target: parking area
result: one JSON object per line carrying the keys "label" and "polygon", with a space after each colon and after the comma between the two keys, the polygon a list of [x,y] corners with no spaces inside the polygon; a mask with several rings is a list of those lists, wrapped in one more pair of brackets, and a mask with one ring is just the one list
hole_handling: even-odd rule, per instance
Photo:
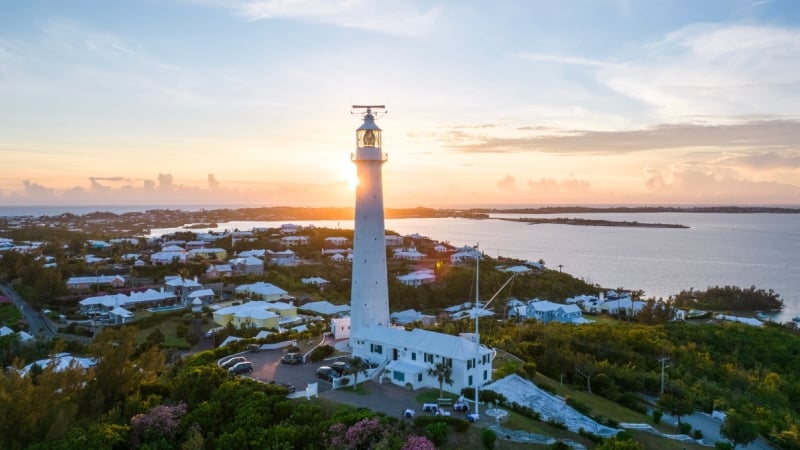
{"label": "parking area", "polygon": [[[295,386],[298,394],[302,392],[309,383],[318,383],[318,392],[320,397],[334,401],[358,407],[363,407],[395,417],[403,417],[406,410],[414,410],[416,415],[433,415],[435,411],[425,411],[422,404],[417,403],[416,399],[424,390],[409,391],[399,386],[391,384],[382,384],[370,381],[365,382],[364,387],[369,394],[353,392],[351,388],[345,388],[333,390],[330,382],[317,378],[316,373],[317,368],[324,365],[330,366],[338,359],[331,359],[313,363],[295,364],[281,364],[280,360],[282,356],[286,354],[284,350],[262,350],[258,352],[245,352],[239,353],[252,362],[254,371],[247,376],[265,382],[286,383]],[[459,408],[452,408],[452,414],[466,419],[468,411],[460,410],[463,406],[459,404]],[[347,356],[342,356],[339,360],[345,360]],[[479,423],[485,420],[483,414]],[[446,408],[450,411],[451,407]]]}

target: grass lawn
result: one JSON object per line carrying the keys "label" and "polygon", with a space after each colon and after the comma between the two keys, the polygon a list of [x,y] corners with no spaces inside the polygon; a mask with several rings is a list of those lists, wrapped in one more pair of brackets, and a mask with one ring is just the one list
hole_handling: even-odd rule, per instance
{"label": "grass lawn", "polygon": [[[139,330],[136,340],[137,344],[141,344],[145,342],[150,334],[157,328],[159,329],[164,336],[164,341],[161,346],[168,347],[174,347],[183,348],[190,345],[189,344],[185,337],[181,338],[177,337],[176,332],[178,325],[180,325],[180,319],[174,318],[168,318],[159,324],[149,328]],[[155,314],[148,311],[136,311],[134,314],[135,320],[137,320]]]}
{"label": "grass lawn", "polygon": [[4,324],[10,327],[17,325],[20,319],[22,319],[22,314],[20,310],[13,304],[9,303],[0,305],[0,325]]}

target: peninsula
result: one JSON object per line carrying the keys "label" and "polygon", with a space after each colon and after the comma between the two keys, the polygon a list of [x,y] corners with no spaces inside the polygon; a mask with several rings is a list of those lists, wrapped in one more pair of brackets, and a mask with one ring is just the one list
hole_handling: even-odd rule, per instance
{"label": "peninsula", "polygon": [[618,221],[595,219],[569,218],[562,217],[556,218],[499,218],[499,220],[527,223],[532,225],[541,224],[552,224],[569,225],[592,226],[625,227],[656,228],[689,228],[688,226],[681,224],[648,223],[635,221]]}

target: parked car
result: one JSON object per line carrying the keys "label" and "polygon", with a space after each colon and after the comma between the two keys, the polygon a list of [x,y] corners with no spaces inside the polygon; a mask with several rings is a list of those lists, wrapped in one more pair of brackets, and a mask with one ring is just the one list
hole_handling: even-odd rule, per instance
{"label": "parked car", "polygon": [[236,375],[240,374],[249,373],[253,372],[253,368],[252,363],[248,361],[239,362],[234,365],[229,369],[229,373]]}
{"label": "parked car", "polygon": [[284,364],[294,365],[297,364],[302,364],[303,360],[302,356],[298,353],[288,353],[281,358],[281,363]]}
{"label": "parked car", "polygon": [[346,362],[344,361],[337,361],[333,363],[332,362],[331,366],[338,374],[339,376],[347,374],[349,371],[351,366]]}
{"label": "parked car", "polygon": [[245,357],[241,356],[235,356],[228,359],[221,361],[219,365],[223,368],[225,369],[229,369],[235,365],[236,364],[242,362],[246,362],[248,361]]}
{"label": "parked car", "polygon": [[334,378],[338,376],[338,374],[332,367],[328,366],[320,366],[316,371],[316,377],[327,381],[332,382]]}

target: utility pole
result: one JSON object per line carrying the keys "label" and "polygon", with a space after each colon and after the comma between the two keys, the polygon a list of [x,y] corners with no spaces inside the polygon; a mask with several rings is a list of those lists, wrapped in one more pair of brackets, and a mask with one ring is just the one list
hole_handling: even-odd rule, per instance
{"label": "utility pole", "polygon": [[663,357],[658,360],[661,362],[661,387],[660,391],[662,395],[664,393],[665,381],[665,372],[666,364],[669,360],[669,358],[667,357]]}

